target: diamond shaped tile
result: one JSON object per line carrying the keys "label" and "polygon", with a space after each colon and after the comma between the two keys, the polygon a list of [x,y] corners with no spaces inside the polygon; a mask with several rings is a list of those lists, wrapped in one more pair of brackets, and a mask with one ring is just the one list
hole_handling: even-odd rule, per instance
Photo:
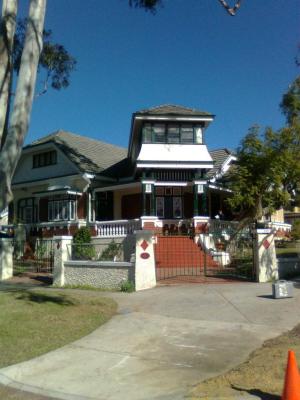
{"label": "diamond shaped tile", "polygon": [[143,242],[141,244],[142,249],[145,251],[147,249],[148,245],[147,241],[145,240],[143,240]]}

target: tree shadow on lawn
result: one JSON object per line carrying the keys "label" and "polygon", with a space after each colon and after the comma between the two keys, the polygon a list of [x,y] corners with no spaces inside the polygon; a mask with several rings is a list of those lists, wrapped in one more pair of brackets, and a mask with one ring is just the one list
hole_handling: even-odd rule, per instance
{"label": "tree shadow on lawn", "polygon": [[39,292],[26,291],[22,291],[19,296],[16,297],[17,300],[22,300],[30,302],[39,303],[54,303],[63,306],[72,306],[77,304],[76,301],[70,299],[65,296],[67,295],[61,294],[47,294]]}
{"label": "tree shadow on lawn", "polygon": [[251,395],[256,396],[262,400],[280,400],[281,398],[281,396],[276,395],[264,392],[258,389],[246,389],[232,385],[231,384],[231,388],[237,391],[245,392]]}

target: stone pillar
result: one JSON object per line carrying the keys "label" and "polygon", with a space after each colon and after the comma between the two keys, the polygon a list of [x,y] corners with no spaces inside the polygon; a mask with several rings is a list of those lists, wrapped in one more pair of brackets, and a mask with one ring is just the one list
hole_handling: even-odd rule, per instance
{"label": "stone pillar", "polygon": [[54,244],[54,262],[53,281],[53,285],[58,286],[64,286],[64,262],[69,260],[71,257],[71,251],[72,251],[71,247],[73,236],[53,236]]}
{"label": "stone pillar", "polygon": [[0,239],[0,281],[3,281],[12,277],[13,275],[13,243],[12,239],[5,238],[1,238],[3,239]]}
{"label": "stone pillar", "polygon": [[256,229],[255,233],[254,250],[254,261],[256,273],[256,280],[259,282],[269,282],[273,280],[278,280],[278,269],[276,255],[274,236],[275,232],[274,230],[268,228],[266,229]]}
{"label": "stone pillar", "polygon": [[136,243],[135,266],[135,285],[136,291],[151,288],[156,286],[155,256],[154,255],[154,244],[155,238],[152,231],[147,231],[143,230],[136,232]]}

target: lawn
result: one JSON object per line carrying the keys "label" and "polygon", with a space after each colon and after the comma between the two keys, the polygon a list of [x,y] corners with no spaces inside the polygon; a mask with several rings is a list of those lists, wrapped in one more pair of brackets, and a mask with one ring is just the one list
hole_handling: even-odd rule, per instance
{"label": "lawn", "polygon": [[18,290],[12,291],[0,292],[0,368],[27,360],[62,346],[88,334],[108,320],[116,311],[117,305],[113,300],[103,297],[99,294],[80,291],[70,294],[62,291],[44,290]]}
{"label": "lawn", "polygon": [[280,400],[283,388],[288,349],[294,350],[298,361],[298,367],[300,364],[300,323],[296,328],[274,339],[266,341],[263,346],[252,353],[246,362],[225,374],[205,381],[195,387],[188,397],[194,400],[215,399],[234,399],[239,400],[245,394],[255,395],[262,400]]}
{"label": "lawn", "polygon": [[276,253],[277,257],[281,258],[298,257],[296,256],[300,255],[300,243],[298,242],[286,242],[288,243],[279,244],[279,242],[276,246]]}

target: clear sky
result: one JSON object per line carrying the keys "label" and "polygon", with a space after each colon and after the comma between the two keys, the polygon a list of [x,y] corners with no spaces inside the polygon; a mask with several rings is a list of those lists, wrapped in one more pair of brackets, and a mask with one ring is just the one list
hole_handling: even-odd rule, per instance
{"label": "clear sky", "polygon": [[[279,108],[282,94],[299,73],[294,61],[299,43],[300,11],[300,0],[243,0],[241,8],[235,17],[230,17],[216,0],[164,0],[165,6],[153,15],[142,10],[129,8],[127,0],[48,0],[45,27],[53,30],[55,40],[62,43],[77,60],[78,64],[72,76],[70,87],[66,90],[49,92],[35,101],[32,114],[30,128],[26,143],[59,129],[63,129],[108,142],[127,147],[132,112],[161,104],[171,103],[206,110],[217,116],[206,132],[206,141],[210,149],[222,147],[235,148],[252,124],[277,128],[285,124]],[[23,14],[28,0],[20,0]]]}

